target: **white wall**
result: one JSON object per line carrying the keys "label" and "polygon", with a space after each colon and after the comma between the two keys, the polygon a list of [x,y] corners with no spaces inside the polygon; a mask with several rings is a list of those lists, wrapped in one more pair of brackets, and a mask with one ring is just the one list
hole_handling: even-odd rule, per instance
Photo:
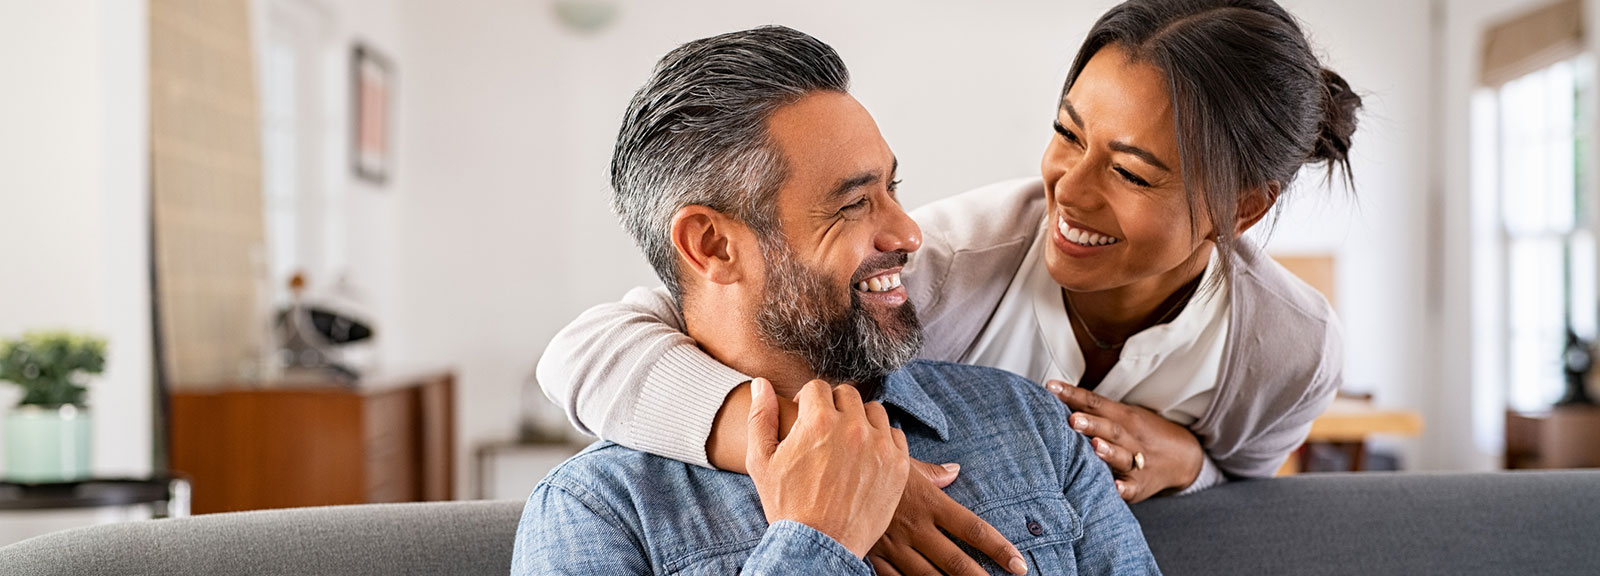
{"label": "white wall", "polygon": [[[399,248],[403,232],[401,216],[411,167],[404,157],[404,146],[412,136],[405,118],[398,116],[409,107],[410,90],[404,8],[410,5],[386,0],[326,0],[332,14],[334,39],[329,67],[329,107],[324,111],[332,131],[328,142],[330,195],[336,234],[342,233],[342,240],[334,242],[343,249],[326,261],[330,272],[344,273],[382,319],[398,315],[401,274],[399,267],[407,255]],[[398,159],[393,163],[387,184],[378,185],[355,176],[350,159],[350,50],[358,40],[393,61],[398,85],[393,95],[391,117],[395,132]],[[407,365],[405,358],[383,357],[403,335],[389,326],[379,326],[378,338],[385,341],[377,348],[386,365]]]}
{"label": "white wall", "polygon": [[[147,474],[151,466],[151,341],[148,263],[147,28],[144,3],[119,0],[77,0],[58,2],[0,2],[0,70],[4,73],[0,104],[0,194],[0,246],[5,246],[5,264],[0,267],[0,337],[12,337],[26,330],[61,328],[97,333],[109,339],[107,372],[91,386],[90,404],[94,414],[94,472],[107,475]],[[0,386],[0,407],[9,408],[19,396],[13,386]]]}
{"label": "white wall", "polygon": [[407,59],[398,65],[407,101],[400,110],[398,171],[402,180],[397,245],[402,256],[395,285],[398,300],[385,357],[425,365],[449,364],[458,368],[457,494],[474,496],[472,448],[485,441],[514,438],[519,391],[543,342],[553,333],[549,319],[564,305],[573,267],[562,242],[571,223],[584,221],[570,215],[560,163],[564,137],[552,108],[562,85],[550,81],[555,55],[547,3],[502,1],[474,3],[470,10],[450,2],[417,2],[406,15]]}
{"label": "white wall", "polygon": [[[1303,170],[1267,245],[1273,253],[1321,253],[1335,255],[1336,306],[1345,331],[1346,389],[1372,393],[1380,406],[1419,410],[1431,422],[1430,366],[1419,360],[1428,356],[1427,284],[1430,258],[1427,208],[1431,91],[1430,84],[1432,27],[1428,2],[1371,0],[1333,3],[1301,0],[1284,4],[1303,21],[1326,66],[1342,75],[1364,99],[1352,150],[1353,190],[1341,185],[1325,186],[1324,171],[1315,167]],[[1429,439],[1397,442],[1406,466],[1433,467],[1418,447]]]}

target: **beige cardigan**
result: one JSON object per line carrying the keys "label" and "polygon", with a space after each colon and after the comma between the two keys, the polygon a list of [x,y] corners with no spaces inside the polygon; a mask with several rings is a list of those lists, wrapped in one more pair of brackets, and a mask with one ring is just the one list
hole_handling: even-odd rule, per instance
{"label": "beige cardigan", "polygon": [[[555,336],[539,363],[537,376],[547,396],[565,410],[577,428],[639,450],[709,467],[704,447],[716,414],[729,390],[751,378],[716,362],[680,331],[683,321],[664,288],[631,290],[623,301],[593,307]],[[1270,477],[1307,435],[1312,420],[1326,408],[1341,383],[1343,364],[1340,326],[1324,298],[1246,241],[1235,251],[1234,271],[1226,284],[1232,298],[1230,329],[1213,401],[1203,416],[1191,426],[1209,457],[1229,477]],[[961,358],[977,340],[1017,271],[1045,216],[1043,187],[1037,179],[1001,182],[930,204],[911,213],[923,230],[924,246],[913,255],[902,275],[927,334],[921,358],[951,361]]]}

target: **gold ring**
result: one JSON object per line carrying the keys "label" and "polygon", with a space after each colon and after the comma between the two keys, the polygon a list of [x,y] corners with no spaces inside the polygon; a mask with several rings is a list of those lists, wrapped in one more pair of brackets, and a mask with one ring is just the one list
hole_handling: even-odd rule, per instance
{"label": "gold ring", "polygon": [[1133,456],[1133,470],[1141,470],[1145,468],[1145,458],[1142,452],[1136,452]]}

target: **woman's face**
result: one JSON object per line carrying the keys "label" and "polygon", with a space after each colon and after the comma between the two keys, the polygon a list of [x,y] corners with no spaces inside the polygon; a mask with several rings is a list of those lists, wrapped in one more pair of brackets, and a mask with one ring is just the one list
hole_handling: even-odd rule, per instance
{"label": "woman's face", "polygon": [[1198,233],[1193,229],[1182,177],[1171,102],[1164,73],[1149,63],[1131,61],[1124,50],[1113,44],[1101,49],[1086,65],[1058,111],[1054,134],[1045,152],[1041,167],[1048,200],[1050,245],[1045,261],[1054,281],[1075,292],[1095,292],[1128,287],[1170,291],[1198,274],[1210,247],[1211,226],[1207,214],[1197,214]]}

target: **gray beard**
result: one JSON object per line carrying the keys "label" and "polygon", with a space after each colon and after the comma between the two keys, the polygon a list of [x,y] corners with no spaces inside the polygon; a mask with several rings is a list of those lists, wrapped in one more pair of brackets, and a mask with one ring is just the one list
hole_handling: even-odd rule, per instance
{"label": "gray beard", "polygon": [[[923,333],[913,305],[909,300],[891,312],[889,318],[881,322],[864,307],[856,290],[844,286],[851,302],[848,308],[840,310],[835,303],[840,301],[839,287],[824,275],[808,269],[784,246],[762,247],[767,261],[767,288],[762,308],[757,315],[758,329],[766,345],[801,356],[816,375],[832,384],[850,383],[871,388],[879,387],[886,376],[913,359],[923,343]],[[903,263],[904,255],[895,255],[897,259]]]}

